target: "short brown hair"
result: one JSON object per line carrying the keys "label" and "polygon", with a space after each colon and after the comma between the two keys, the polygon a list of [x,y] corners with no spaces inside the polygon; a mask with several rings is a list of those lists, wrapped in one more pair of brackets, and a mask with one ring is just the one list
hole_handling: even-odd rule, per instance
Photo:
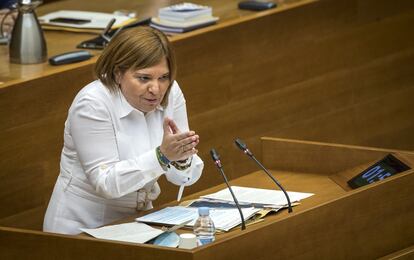
{"label": "short brown hair", "polygon": [[95,64],[95,74],[108,89],[112,92],[117,92],[119,89],[117,78],[118,73],[122,74],[131,69],[137,70],[153,66],[157,64],[165,57],[169,68],[170,84],[166,94],[161,104],[165,106],[168,99],[168,94],[176,75],[176,66],[175,57],[170,43],[167,38],[162,32],[147,26],[140,26],[124,30],[115,36],[105,48]]}

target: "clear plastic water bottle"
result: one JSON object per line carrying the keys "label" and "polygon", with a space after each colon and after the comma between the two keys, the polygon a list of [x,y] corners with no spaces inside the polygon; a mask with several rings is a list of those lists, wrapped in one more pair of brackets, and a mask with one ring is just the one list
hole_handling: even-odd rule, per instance
{"label": "clear plastic water bottle", "polygon": [[199,216],[194,225],[193,231],[197,238],[198,247],[199,246],[204,245],[213,242],[215,239],[215,227],[213,222],[209,215],[209,208],[207,207],[202,207],[198,208]]}

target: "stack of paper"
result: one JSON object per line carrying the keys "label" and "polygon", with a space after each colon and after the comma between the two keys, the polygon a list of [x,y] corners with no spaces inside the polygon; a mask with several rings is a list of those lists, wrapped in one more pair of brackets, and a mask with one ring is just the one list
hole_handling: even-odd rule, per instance
{"label": "stack of paper", "polygon": [[[233,206],[233,198],[227,188],[218,192],[203,196],[201,200],[196,201],[189,207],[178,206],[165,208],[138,218],[135,220],[142,223],[128,223],[119,225],[107,226],[95,229],[83,229],[81,230],[97,238],[107,239],[130,242],[144,243],[160,235],[165,231],[153,228],[145,224],[146,223],[176,226],[167,231],[173,231],[183,225],[192,228],[198,216],[198,207],[206,205],[210,207],[210,215],[217,229],[225,232],[242,223],[238,209]],[[249,220],[256,214],[266,215],[269,211],[273,212],[279,209],[287,206],[287,199],[282,191],[246,187],[232,186],[232,189],[237,199],[240,203],[245,221]],[[292,204],[313,195],[312,193],[288,192]],[[177,240],[171,246],[176,246]]]}
{"label": "stack of paper", "polygon": [[[136,221],[141,222],[157,224],[170,225],[177,225],[186,221],[192,220],[185,226],[192,227],[198,217],[198,208],[177,206],[175,207],[168,207],[163,209],[136,219]],[[212,208],[214,209],[210,209],[210,215],[215,225],[216,229],[224,231],[227,231],[241,223],[241,218],[238,210],[233,208],[234,209],[216,209]],[[243,216],[246,221],[261,209],[251,208],[242,208]]]}
{"label": "stack of paper", "polygon": [[[287,200],[283,192],[278,190],[274,190],[254,188],[246,187],[232,186],[233,192],[239,203],[244,204],[248,204],[252,205],[256,207],[260,207],[279,208],[287,206]],[[218,201],[229,202],[233,203],[233,198],[229,190],[227,188],[215,193],[207,195],[201,197],[205,199]],[[301,200],[309,197],[315,194],[310,193],[293,192],[289,191],[288,193],[291,203],[297,202]]]}
{"label": "stack of paper", "polygon": [[158,17],[152,18],[150,26],[158,29],[167,33],[181,33],[189,31],[208,26],[215,23],[218,19],[218,17],[212,17],[212,8],[208,6],[204,6],[191,3],[182,3],[180,4],[174,5],[166,7],[159,9],[158,13]]}

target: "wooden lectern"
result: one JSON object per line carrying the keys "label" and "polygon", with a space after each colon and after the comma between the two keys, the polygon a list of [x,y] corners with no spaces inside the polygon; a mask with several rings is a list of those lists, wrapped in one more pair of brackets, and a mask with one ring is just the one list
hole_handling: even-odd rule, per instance
{"label": "wooden lectern", "polygon": [[[398,251],[402,250],[411,257],[414,253],[412,246],[414,242],[414,197],[411,190],[414,185],[414,170],[411,169],[388,178],[354,190],[345,189],[338,184],[338,175],[379,159],[390,153],[401,155],[408,164],[414,165],[414,153],[410,152],[344,145],[271,138],[261,138],[262,162],[288,191],[311,192],[316,195],[302,201],[290,214],[285,210],[267,217],[261,222],[249,226],[243,231],[237,228],[225,234],[218,234],[215,243],[189,250],[103,240],[88,237],[84,235],[74,236],[60,235],[14,228],[0,227],[0,258],[5,259],[25,258],[80,259],[181,259],[292,259],[296,258],[309,259],[371,259],[393,254],[398,256]],[[231,181],[231,185],[275,189],[274,183],[261,171],[253,172]],[[189,196],[185,199],[190,199],[225,188],[223,184]],[[214,172],[206,172],[203,174],[217,174]]]}

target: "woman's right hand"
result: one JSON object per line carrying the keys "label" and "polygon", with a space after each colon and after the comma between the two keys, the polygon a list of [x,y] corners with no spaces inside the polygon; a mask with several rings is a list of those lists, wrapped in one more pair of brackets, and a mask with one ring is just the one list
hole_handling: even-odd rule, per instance
{"label": "woman's right hand", "polygon": [[173,161],[178,161],[187,159],[198,152],[196,148],[199,142],[199,136],[193,131],[181,132],[178,128],[173,120],[169,118],[165,118],[163,124],[164,133],[162,143],[160,147],[161,151],[168,160]]}

